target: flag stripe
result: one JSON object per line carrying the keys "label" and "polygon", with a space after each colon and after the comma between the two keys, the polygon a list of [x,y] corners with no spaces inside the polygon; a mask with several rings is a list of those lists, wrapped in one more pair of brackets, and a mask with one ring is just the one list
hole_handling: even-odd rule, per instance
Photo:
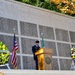
{"label": "flag stripe", "polygon": [[15,33],[14,35],[13,45],[12,54],[12,64],[15,69],[17,68],[17,58],[16,53],[18,50],[18,45],[16,40]]}

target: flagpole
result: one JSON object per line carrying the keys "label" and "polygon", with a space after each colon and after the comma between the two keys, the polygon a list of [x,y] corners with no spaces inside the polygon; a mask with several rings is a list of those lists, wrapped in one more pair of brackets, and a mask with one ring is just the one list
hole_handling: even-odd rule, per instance
{"label": "flagpole", "polygon": [[17,58],[16,53],[18,50],[18,46],[17,41],[15,35],[15,30],[17,29],[13,28],[14,36],[13,42],[12,55],[12,64],[15,69],[19,69],[17,67]]}
{"label": "flagpole", "polygon": [[15,35],[15,30],[17,29],[13,28],[13,31]]}

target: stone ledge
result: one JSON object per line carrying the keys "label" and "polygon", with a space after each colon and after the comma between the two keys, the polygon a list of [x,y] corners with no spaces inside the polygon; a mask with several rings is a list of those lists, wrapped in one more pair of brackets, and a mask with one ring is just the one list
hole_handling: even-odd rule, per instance
{"label": "stone ledge", "polygon": [[71,71],[67,70],[62,71],[64,70],[41,70],[43,71],[39,70],[38,71],[36,70],[0,70],[0,72],[4,73],[4,75],[12,75],[10,74],[17,75],[42,75],[40,74],[47,75],[67,75],[65,74],[70,75],[75,75],[75,71],[73,71],[69,70]]}

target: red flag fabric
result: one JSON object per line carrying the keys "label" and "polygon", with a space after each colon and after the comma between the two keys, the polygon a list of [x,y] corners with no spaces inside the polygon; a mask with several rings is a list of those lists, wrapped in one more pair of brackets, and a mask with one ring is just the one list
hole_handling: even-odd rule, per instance
{"label": "red flag fabric", "polygon": [[18,50],[18,44],[15,36],[15,32],[14,34],[13,44],[12,53],[12,64],[15,69],[17,69],[17,58],[16,53]]}

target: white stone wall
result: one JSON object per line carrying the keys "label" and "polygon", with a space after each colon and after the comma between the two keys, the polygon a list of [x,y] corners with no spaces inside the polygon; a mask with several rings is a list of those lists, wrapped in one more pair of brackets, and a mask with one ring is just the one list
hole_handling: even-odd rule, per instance
{"label": "white stone wall", "polygon": [[54,12],[47,10],[45,10],[41,8],[36,7],[22,3],[11,0],[1,0],[0,3],[0,7],[1,13],[0,11],[0,16],[14,19],[22,21],[30,22],[31,23],[35,23],[43,25],[51,26],[52,27],[64,29],[71,30],[75,31],[74,27],[75,25],[74,26],[75,22],[74,20],[75,18],[68,16],[64,15]]}
{"label": "white stone wall", "polygon": [[[49,47],[53,49],[53,62],[54,70],[70,70],[71,60],[70,53],[69,55],[70,50],[69,52],[71,46],[75,46],[75,18],[73,17],[58,13],[48,10],[47,10],[40,8],[29,5],[15,1],[11,0],[0,0],[0,35],[1,41],[5,42],[9,48],[11,52],[12,42],[7,42],[9,40],[13,41],[11,40],[13,37],[13,29],[15,26],[16,30],[16,35],[18,39],[19,45],[19,53],[18,51],[17,55],[19,59],[18,61],[19,69],[35,69],[35,65],[34,64],[32,65],[30,64],[34,63],[33,57],[31,56],[33,56],[31,51],[31,47],[34,43],[34,42],[37,38],[41,43],[41,37],[40,33],[43,32],[44,32],[45,41],[46,47]],[[5,39],[7,38],[7,41]]]}

